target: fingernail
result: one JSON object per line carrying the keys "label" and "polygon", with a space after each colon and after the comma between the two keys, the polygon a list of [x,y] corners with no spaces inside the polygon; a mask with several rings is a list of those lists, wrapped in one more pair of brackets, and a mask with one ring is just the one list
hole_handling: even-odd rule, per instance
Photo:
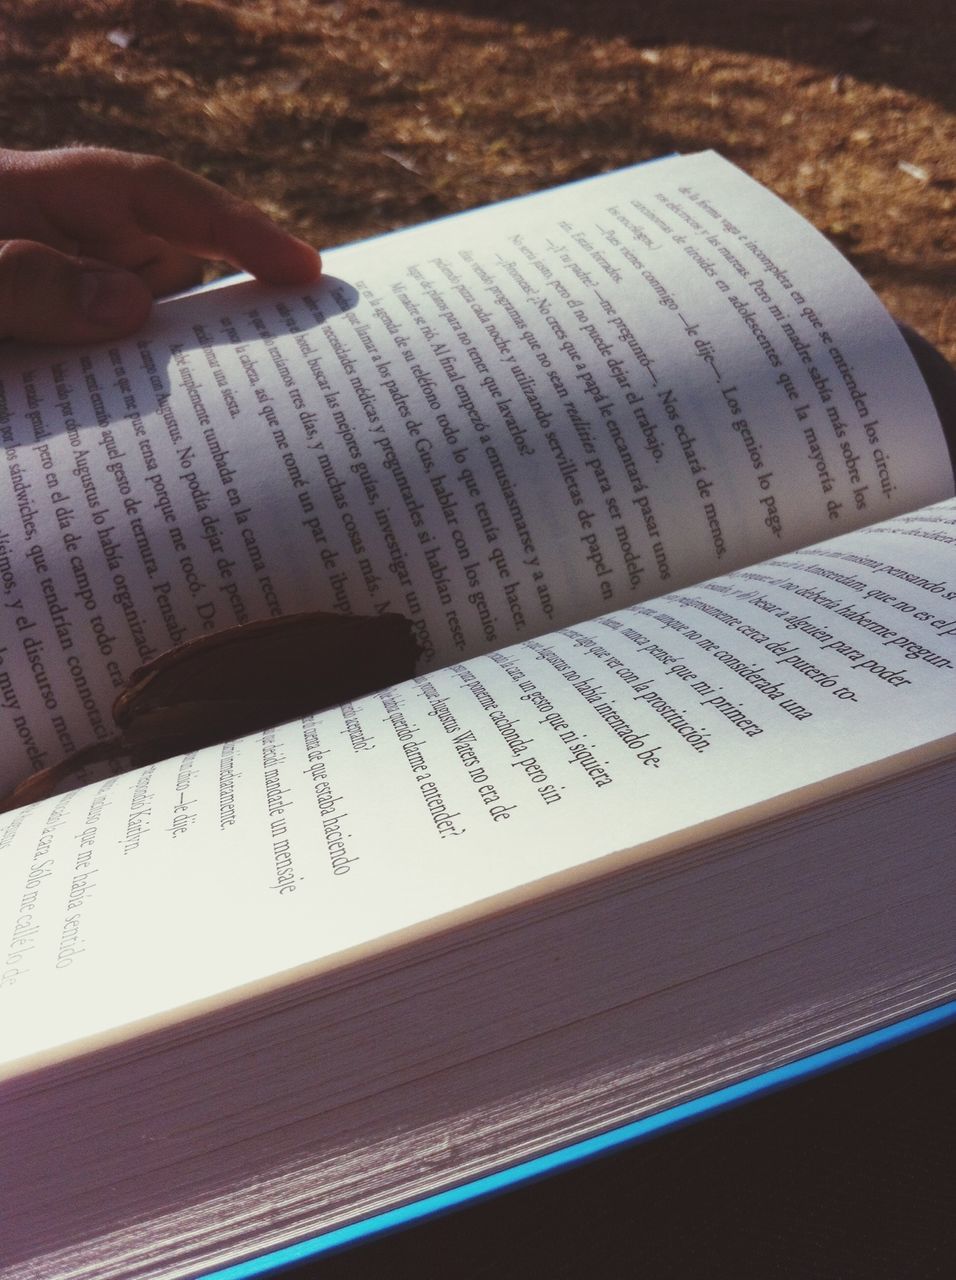
{"label": "fingernail", "polygon": [[142,308],[142,287],[137,279],[129,273],[122,271],[99,270],[83,272],[81,288],[81,306],[86,316],[95,323],[105,325],[122,324]]}

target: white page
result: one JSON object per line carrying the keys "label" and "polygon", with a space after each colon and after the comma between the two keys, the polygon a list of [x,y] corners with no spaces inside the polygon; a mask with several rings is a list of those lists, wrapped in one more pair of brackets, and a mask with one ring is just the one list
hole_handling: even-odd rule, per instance
{"label": "white page", "polygon": [[694,824],[956,731],[956,500],[758,567],[416,680],[308,720],[98,784],[5,817],[0,836],[0,1022],[4,1057],[12,1060],[338,951],[590,859]]}
{"label": "white page", "polygon": [[719,157],[705,155],[663,161],[328,254],[323,286],[278,294],[245,283],[167,303],[135,339],[87,353],[34,351],[6,357],[0,401],[0,511],[0,790],[111,731],[110,705],[134,668],[184,639],[245,620],[308,608],[367,613],[398,611],[414,620],[425,671],[951,493],[951,470],[931,402],[895,326],[851,268],[798,216]]}

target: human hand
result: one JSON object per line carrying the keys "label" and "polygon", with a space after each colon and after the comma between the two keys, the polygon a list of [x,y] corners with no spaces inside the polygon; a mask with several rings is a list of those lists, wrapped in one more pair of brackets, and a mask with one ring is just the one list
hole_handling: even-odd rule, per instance
{"label": "human hand", "polygon": [[68,149],[39,152],[0,151],[0,338],[57,343],[95,342],[121,337],[137,329],[148,316],[153,298],[189,287],[201,279],[201,259],[221,259],[271,284],[306,284],[319,276],[320,262],[316,250],[280,229],[255,207],[202,178],[160,158],[102,149]]}

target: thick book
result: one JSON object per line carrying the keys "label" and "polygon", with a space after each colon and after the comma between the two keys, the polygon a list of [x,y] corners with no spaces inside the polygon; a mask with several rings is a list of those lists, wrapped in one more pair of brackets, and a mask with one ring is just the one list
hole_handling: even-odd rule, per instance
{"label": "thick book", "polygon": [[[19,353],[2,370],[0,487],[0,737],[4,788],[112,735],[111,705],[139,668],[172,646],[230,626],[311,610],[408,618],[420,655],[415,678],[243,737],[108,776],[5,815],[0,826],[0,1110],[4,1168],[0,1276],[191,1276],[365,1220],[708,1095],[940,1006],[954,995],[952,786],[956,777],[956,507],[951,459],[934,401],[901,333],[854,271],[798,216],[717,156],[674,158],[335,252],[320,286],[276,292],[245,281],[165,303],[142,335],[95,350]],[[248,678],[250,701],[273,676],[268,649]]]}
{"label": "thick book", "polygon": [[[655,1274],[696,1274],[705,1263],[712,1274],[794,1272],[809,1252],[814,1276],[948,1274],[954,1230],[945,1189],[952,1164],[947,1115],[956,1040],[956,1001],[919,1015],[515,1166],[203,1276],[203,1280],[251,1280],[280,1275],[292,1280],[335,1280],[386,1273],[393,1280],[436,1272],[455,1280],[484,1276],[523,1277],[532,1272],[564,1277],[629,1275],[638,1263]],[[893,1212],[876,1217],[889,1192]]]}
{"label": "thick book", "polygon": [[914,1034],[848,1060],[827,1053],[827,1068],[810,1076],[785,1075],[785,1087],[743,1097],[744,1106],[680,1108],[676,1125],[651,1116],[636,1136],[572,1162],[551,1161],[542,1177],[499,1179],[488,1194],[468,1198],[468,1187],[283,1250],[203,1276],[203,1280],[243,1280],[280,1274],[284,1280],[360,1280],[379,1275],[401,1280],[439,1273],[448,1280],[476,1280],[492,1275],[511,1280],[541,1273],[557,1280],[634,1275],[813,1275],[816,1280],[845,1280],[850,1276],[949,1276],[956,1230],[947,1193],[952,1181],[951,1085],[956,1062],[956,1024],[920,1021]]}

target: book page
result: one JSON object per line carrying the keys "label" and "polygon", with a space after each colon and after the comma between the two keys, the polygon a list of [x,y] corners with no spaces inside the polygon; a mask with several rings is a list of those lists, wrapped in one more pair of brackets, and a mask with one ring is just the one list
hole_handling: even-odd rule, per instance
{"label": "book page", "polygon": [[700,823],[956,731],[956,500],[431,674],[323,714],[105,781],[4,817],[0,830],[0,1008],[4,1056],[10,1061],[323,957],[620,849]]}
{"label": "book page", "polygon": [[663,161],[331,253],[322,285],[281,294],[244,283],[167,303],[144,332],[121,344],[84,352],[36,350],[7,358],[0,387],[0,510],[0,790],[113,732],[110,705],[136,667],[186,639],[244,621],[312,608],[349,613],[401,612],[413,621],[424,671],[574,622],[951,493],[951,469],[931,402],[897,329],[853,270],[799,217],[725,161],[708,155]]}

